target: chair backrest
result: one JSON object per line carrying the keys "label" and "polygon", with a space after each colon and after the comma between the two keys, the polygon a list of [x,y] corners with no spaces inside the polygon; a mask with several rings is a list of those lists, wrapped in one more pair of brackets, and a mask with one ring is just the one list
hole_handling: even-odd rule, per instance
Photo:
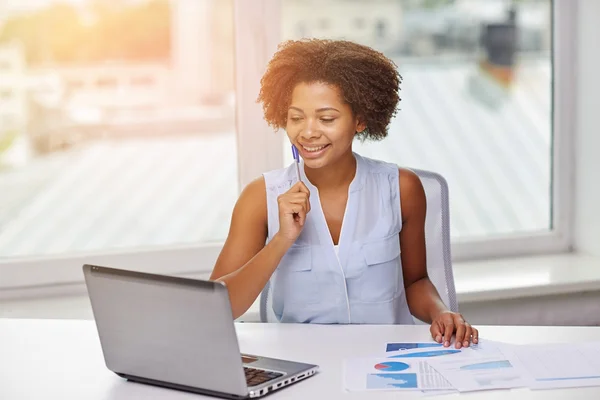
{"label": "chair backrest", "polygon": [[[429,277],[439,293],[441,298],[451,311],[458,312],[454,280],[452,268],[450,237],[449,197],[447,182],[440,174],[424,170],[412,169],[420,178],[426,195],[427,207],[425,226],[427,265]],[[278,322],[272,309],[270,285],[268,282],[260,295],[260,318],[262,322]],[[416,324],[421,322],[415,319]]]}

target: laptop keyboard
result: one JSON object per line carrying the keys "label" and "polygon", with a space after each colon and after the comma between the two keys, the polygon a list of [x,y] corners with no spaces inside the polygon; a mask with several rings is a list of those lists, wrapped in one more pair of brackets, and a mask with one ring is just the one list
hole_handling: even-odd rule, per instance
{"label": "laptop keyboard", "polygon": [[246,367],[244,367],[245,374],[247,385],[251,387],[256,386],[277,378],[284,375],[281,373],[267,371]]}

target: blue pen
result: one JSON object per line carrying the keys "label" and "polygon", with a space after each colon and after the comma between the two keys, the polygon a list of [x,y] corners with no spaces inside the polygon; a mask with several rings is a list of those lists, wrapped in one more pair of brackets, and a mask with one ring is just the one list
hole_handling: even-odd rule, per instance
{"label": "blue pen", "polygon": [[296,173],[298,181],[301,181],[300,168],[299,166],[300,162],[299,153],[297,149],[293,144],[292,147],[292,151],[293,155],[296,165]]}

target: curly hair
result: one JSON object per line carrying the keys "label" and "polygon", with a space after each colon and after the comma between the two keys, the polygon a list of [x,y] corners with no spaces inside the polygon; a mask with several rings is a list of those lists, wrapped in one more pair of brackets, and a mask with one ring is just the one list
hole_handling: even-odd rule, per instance
{"label": "curly hair", "polygon": [[260,83],[261,87],[257,102],[262,102],[265,120],[271,127],[278,129],[286,126],[288,108],[290,104],[293,90],[298,83],[322,82],[333,85],[341,91],[344,101],[350,105],[353,113],[358,116],[368,129],[356,134],[363,139],[380,140],[387,136],[389,123],[396,112],[396,108],[400,100],[399,92],[402,79],[394,63],[380,52],[369,47],[348,41],[339,40],[303,39],[285,41],[278,46],[278,50],[270,61]]}

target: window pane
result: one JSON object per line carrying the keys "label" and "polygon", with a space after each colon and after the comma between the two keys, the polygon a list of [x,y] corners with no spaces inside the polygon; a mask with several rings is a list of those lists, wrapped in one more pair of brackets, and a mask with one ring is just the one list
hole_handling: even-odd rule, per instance
{"label": "window pane", "polygon": [[234,85],[232,0],[153,0],[128,2],[100,1],[49,1],[12,1],[0,9],[0,200],[0,257],[34,256],[218,241],[225,239],[232,208],[238,194]]}
{"label": "window pane", "polygon": [[[385,160],[403,166],[437,171],[447,179],[450,190],[452,239],[469,240],[523,232],[546,231],[552,228],[551,213],[552,80],[551,41],[551,0],[526,0],[515,2],[492,0],[383,0],[375,1],[337,0],[325,3],[314,0],[282,0],[282,39],[309,37],[351,40],[374,47],[394,60],[403,78],[399,110],[389,129],[389,136],[381,142],[355,142],[354,151],[366,156]],[[284,148],[286,163],[293,161],[287,143]]]}

